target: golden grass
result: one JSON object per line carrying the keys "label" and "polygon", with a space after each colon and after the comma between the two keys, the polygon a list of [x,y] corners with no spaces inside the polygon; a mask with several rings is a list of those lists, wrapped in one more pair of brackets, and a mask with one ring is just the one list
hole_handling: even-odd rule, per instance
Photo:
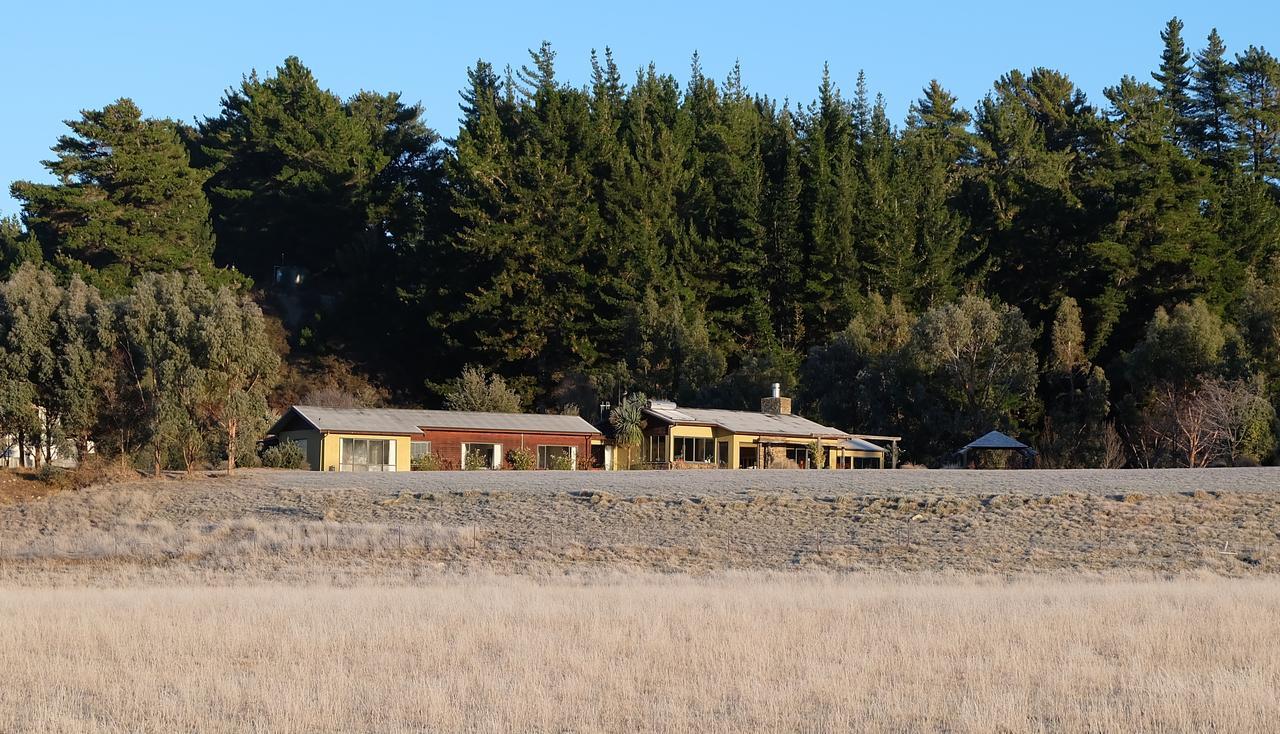
{"label": "golden grass", "polygon": [[99,732],[719,731],[1273,731],[1280,718],[1280,585],[1273,578],[1100,581],[1044,578],[1010,581],[968,577],[740,573],[701,578],[642,575],[592,580],[461,576],[416,587],[0,588],[0,731]]}

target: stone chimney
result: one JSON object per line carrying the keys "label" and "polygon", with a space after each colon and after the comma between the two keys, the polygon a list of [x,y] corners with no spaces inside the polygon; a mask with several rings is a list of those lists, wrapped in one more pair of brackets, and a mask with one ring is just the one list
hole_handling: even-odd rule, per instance
{"label": "stone chimney", "polygon": [[772,386],[772,396],[761,399],[761,412],[765,414],[776,415],[787,415],[791,414],[791,399],[788,397],[782,397],[780,390],[780,383],[775,382]]}

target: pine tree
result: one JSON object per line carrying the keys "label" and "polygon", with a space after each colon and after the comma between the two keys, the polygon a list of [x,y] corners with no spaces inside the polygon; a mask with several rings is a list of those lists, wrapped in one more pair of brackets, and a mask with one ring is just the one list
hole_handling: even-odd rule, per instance
{"label": "pine tree", "polygon": [[972,235],[984,244],[981,266],[989,273],[987,287],[1004,301],[1019,306],[1034,325],[1040,326],[1051,317],[1051,311],[1065,295],[1080,295],[1081,272],[1090,265],[1086,248],[1102,224],[1098,213],[1106,210],[1091,192],[1091,182],[1104,132],[1095,110],[1065,74],[1041,67],[1027,74],[1015,70],[1001,77],[975,112],[978,156],[974,190],[964,203],[971,218]]}
{"label": "pine tree", "polygon": [[1214,28],[1208,36],[1206,48],[1196,54],[1192,83],[1192,146],[1216,171],[1223,172],[1233,165],[1232,146],[1235,136],[1233,127],[1235,100],[1231,87],[1232,67],[1226,56],[1226,46]]}
{"label": "pine tree", "polygon": [[961,192],[964,167],[973,158],[973,138],[967,127],[971,115],[955,106],[956,99],[935,80],[924,89],[925,95],[913,105],[900,146],[901,171],[895,176],[901,202],[910,209],[910,245],[918,265],[915,284],[907,304],[925,308],[950,300],[956,295],[964,270],[972,259],[961,247],[967,224],[953,203]]}
{"label": "pine tree", "polygon": [[785,106],[771,115],[763,153],[766,180],[763,195],[765,203],[764,228],[765,265],[762,279],[768,296],[773,331],[783,346],[794,349],[801,346],[805,339],[805,327],[803,298],[806,273],[804,268],[800,202],[802,183],[800,173],[799,148],[793,116],[789,108]]}
{"label": "pine tree", "polygon": [[811,344],[838,330],[853,316],[857,290],[854,238],[855,142],[849,107],[830,77],[829,69],[824,65],[818,100],[807,112],[803,120],[802,151],[802,198],[803,224],[806,236],[806,332]]}
{"label": "pine tree", "polygon": [[1272,181],[1280,180],[1280,61],[1263,49],[1251,46],[1242,54],[1237,54],[1232,77],[1232,88],[1236,100],[1234,108],[1236,114],[1237,144],[1244,154],[1244,166],[1258,179]]}
{"label": "pine tree", "polygon": [[[1091,271],[1091,305],[1098,315],[1094,338],[1100,343],[1125,344],[1136,337],[1147,315],[1160,305],[1169,306],[1202,294],[1218,305],[1227,299],[1227,287],[1243,275],[1242,267],[1220,240],[1202,203],[1212,195],[1207,168],[1188,158],[1169,140],[1173,124],[1172,113],[1160,102],[1157,89],[1125,76],[1120,85],[1107,89],[1115,139],[1108,145],[1096,184],[1105,188],[1112,209],[1110,222],[1098,231],[1099,240],[1090,246],[1097,267]],[[1113,339],[1112,327],[1121,329]]]}
{"label": "pine tree", "polygon": [[475,261],[477,283],[464,314],[477,339],[478,356],[515,374],[535,375],[545,385],[560,378],[569,368],[594,361],[598,353],[590,331],[592,309],[584,249],[599,241],[603,226],[589,186],[587,150],[591,124],[586,94],[563,87],[555,78],[554,51],[546,44],[531,53],[532,66],[523,66],[518,75],[519,94],[506,129],[488,122],[491,139],[480,141],[459,138],[459,154],[451,164],[450,178],[469,193],[454,207],[462,222],[455,245]]}
{"label": "pine tree", "polygon": [[265,79],[253,72],[224,96],[218,117],[206,118],[199,126],[198,147],[201,163],[212,172],[207,187],[215,211],[214,226],[218,236],[218,257],[261,279],[268,277],[273,266],[282,263],[307,268],[318,278],[332,272],[344,286],[354,278],[386,278],[388,268],[377,266],[393,254],[387,241],[396,242],[414,229],[417,197],[426,195],[436,173],[435,134],[422,124],[420,107],[403,105],[398,96],[363,92],[346,101],[321,87],[310,70],[296,57],[290,57]]}
{"label": "pine tree", "polygon": [[181,271],[211,274],[214,243],[209,223],[210,211],[202,187],[207,174],[191,166],[175,122],[147,119],[130,99],[121,99],[103,109],[83,111],[81,119],[66,123],[73,133],[61,137],[53,149],[58,159],[45,162],[45,167],[60,180],[58,184],[14,183],[11,193],[22,203],[25,221],[43,247],[45,259],[70,272],[78,273],[110,292],[120,292],[139,274],[150,271]]}
{"label": "pine tree", "polygon": [[1183,147],[1189,147],[1193,134],[1193,120],[1194,108],[1189,91],[1191,79],[1190,55],[1186,49],[1181,33],[1185,24],[1176,17],[1170,19],[1160,34],[1163,46],[1159,71],[1151,73],[1157,83],[1161,100],[1173,117],[1172,129],[1174,142]]}

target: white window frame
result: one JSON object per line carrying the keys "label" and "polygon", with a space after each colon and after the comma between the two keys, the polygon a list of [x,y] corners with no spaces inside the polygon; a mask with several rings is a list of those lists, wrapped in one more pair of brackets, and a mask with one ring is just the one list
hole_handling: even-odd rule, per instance
{"label": "white window frame", "polygon": [[571,464],[569,470],[576,470],[578,457],[577,451],[577,447],[573,445],[560,445],[545,444],[537,446],[537,469],[549,469],[549,461],[544,461],[544,449],[552,448],[557,449],[568,449],[570,453]]}
{"label": "white window frame", "polygon": [[[382,442],[387,444],[388,452],[388,464],[364,464],[365,467],[378,467],[371,471],[385,472],[393,472],[397,470],[396,461],[397,457],[396,446],[396,439],[391,438],[347,437],[339,437],[339,454],[338,471],[345,471],[352,472],[356,470],[352,468],[343,469],[346,467],[353,467],[357,465],[346,461],[346,441]],[[371,469],[366,468],[365,471],[370,471]]]}
{"label": "white window frame", "polygon": [[466,458],[470,453],[470,446],[487,445],[492,445],[492,454],[490,458],[490,470],[495,470],[501,468],[502,464],[503,448],[502,444],[486,441],[478,441],[471,443],[465,442],[461,444],[461,464],[458,468],[465,469],[466,465]]}

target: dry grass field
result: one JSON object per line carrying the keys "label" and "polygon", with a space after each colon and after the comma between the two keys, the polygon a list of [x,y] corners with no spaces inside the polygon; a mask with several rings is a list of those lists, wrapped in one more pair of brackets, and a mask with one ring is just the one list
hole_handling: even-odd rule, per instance
{"label": "dry grass field", "polygon": [[11,590],[0,594],[0,730],[8,732],[577,732],[908,731],[1272,732],[1280,714],[1280,586],[1267,579],[1127,582],[953,580],[752,574],[706,578],[637,576],[593,581],[470,577],[409,588],[280,587]]}
{"label": "dry grass field", "polygon": [[441,473],[361,476],[249,470],[233,478],[175,478],[50,491],[34,480],[9,477],[0,498],[0,732],[838,731],[1053,732],[1275,731],[1280,710],[1280,470],[1245,469],[1177,472],[815,472]]}

